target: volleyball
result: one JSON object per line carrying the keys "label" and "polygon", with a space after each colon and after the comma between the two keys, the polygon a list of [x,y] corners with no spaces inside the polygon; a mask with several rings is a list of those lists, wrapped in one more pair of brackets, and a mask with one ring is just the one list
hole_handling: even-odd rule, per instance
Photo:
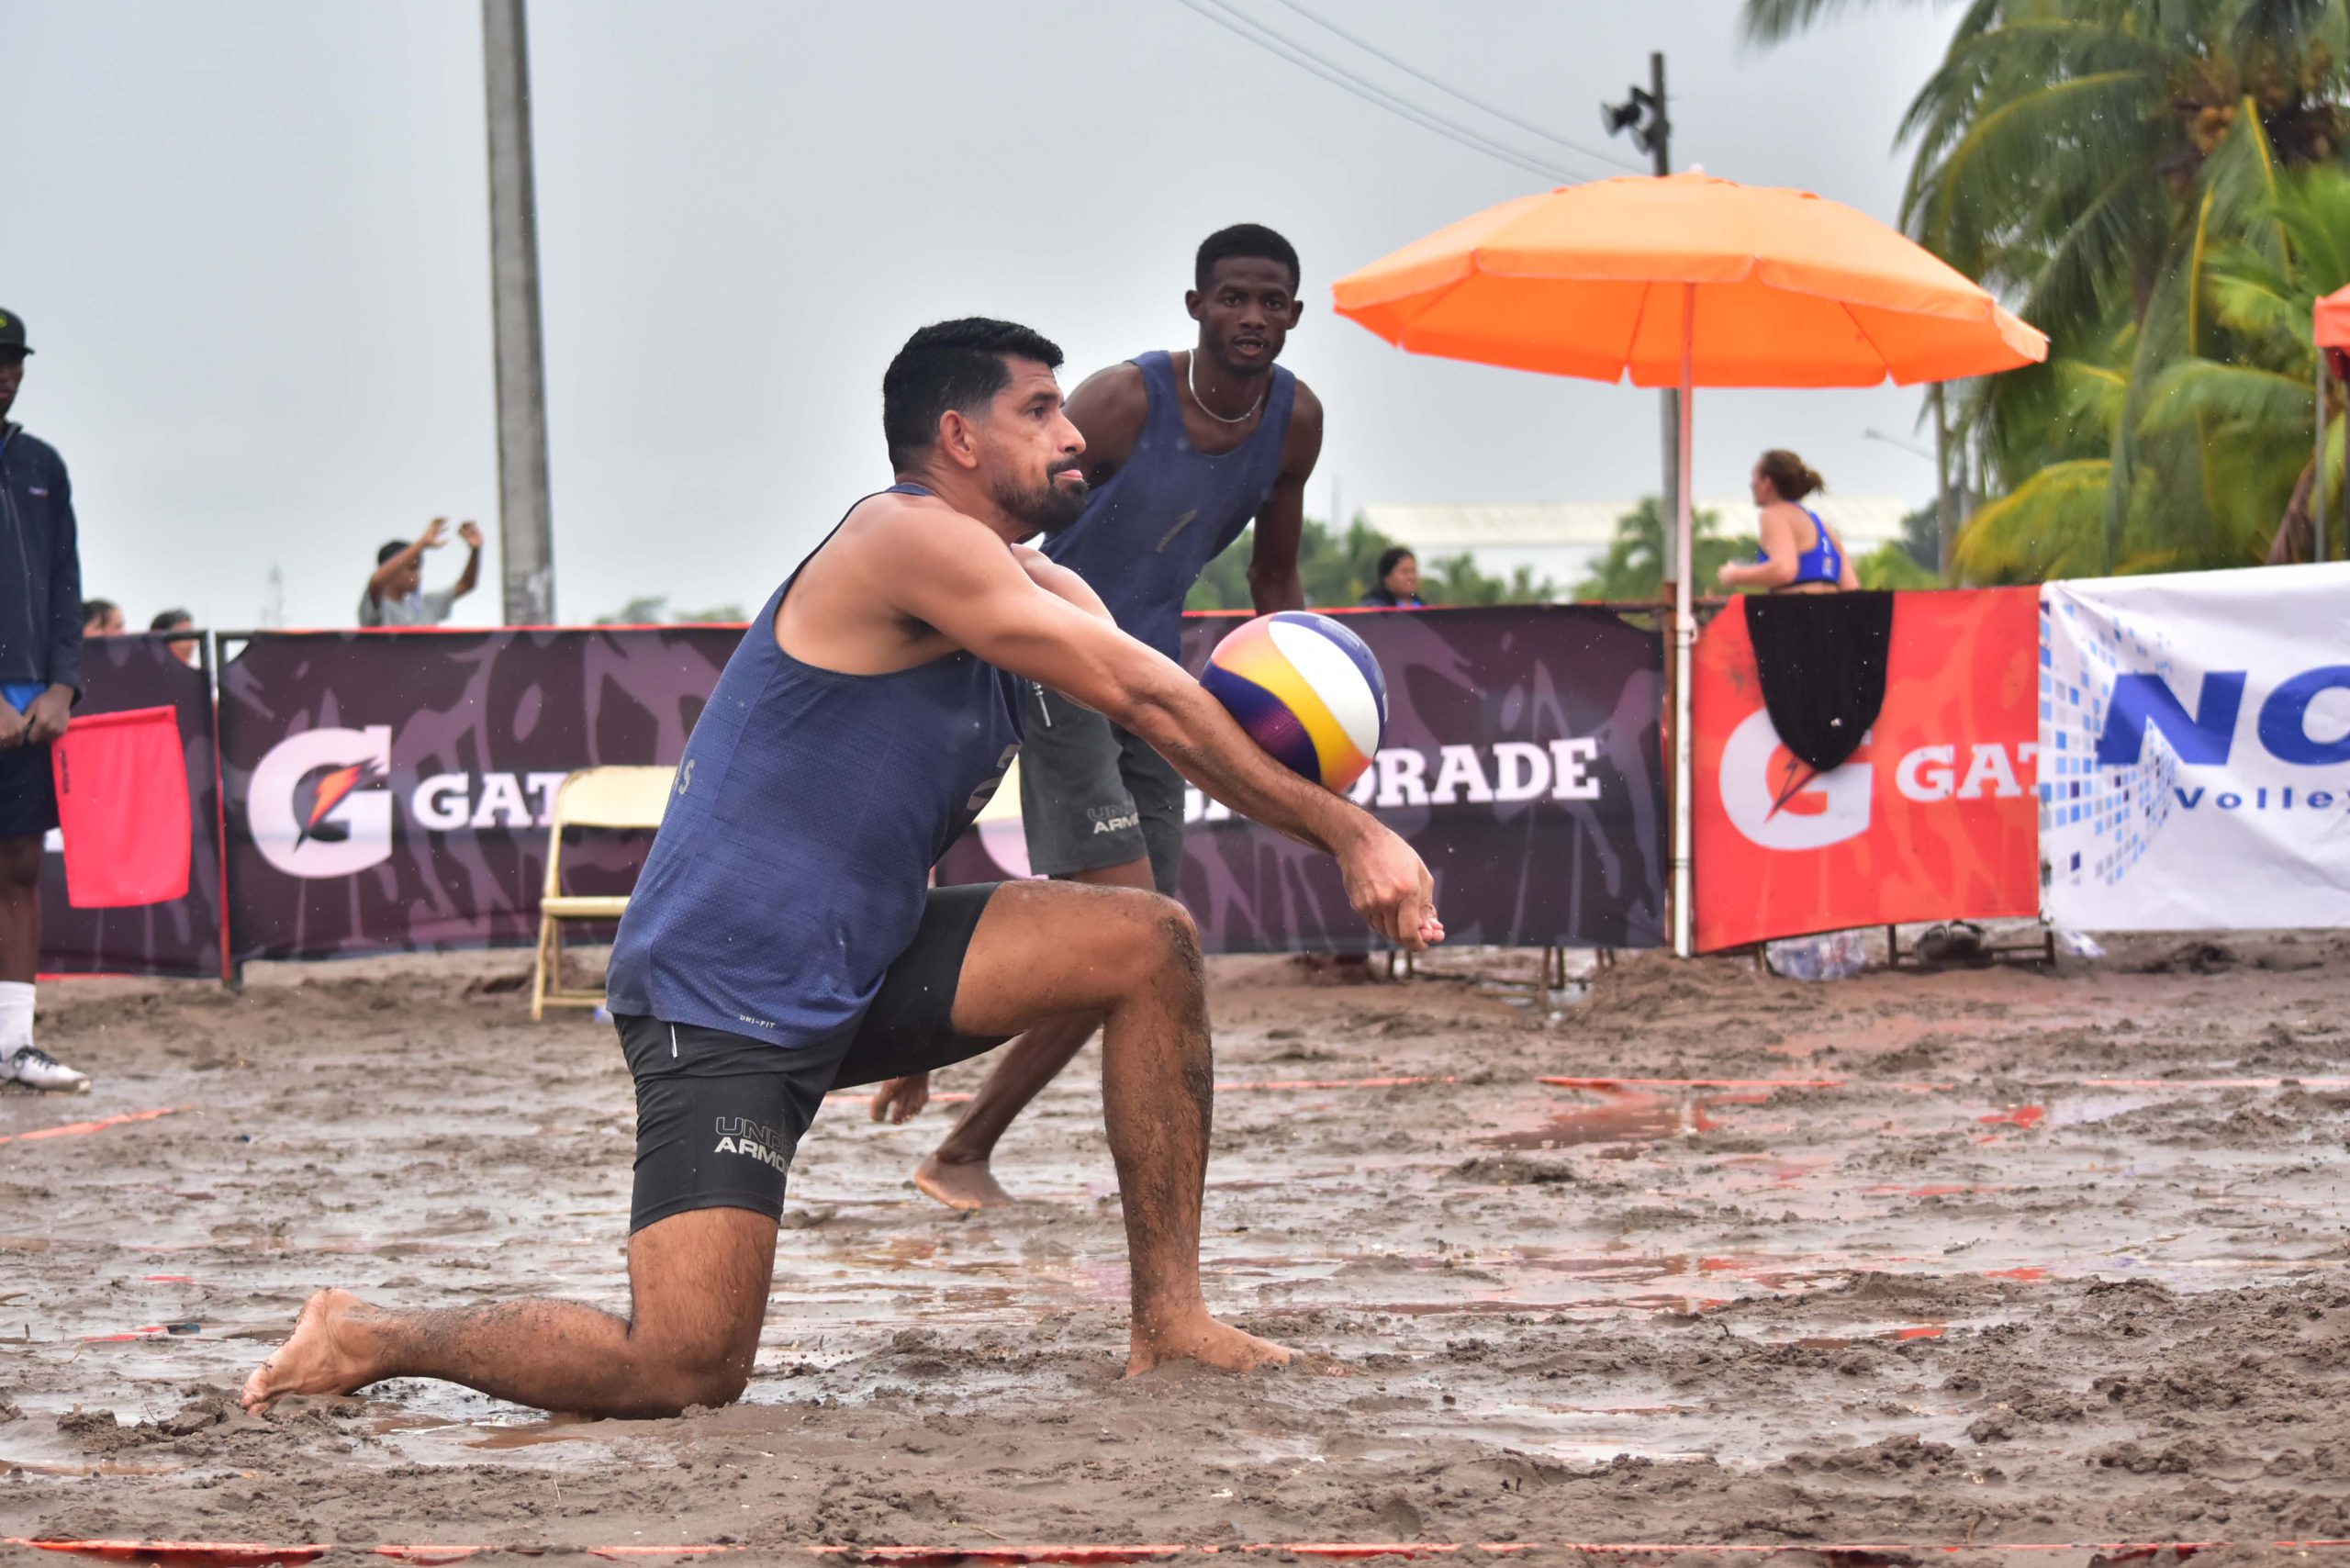
{"label": "volleyball", "polygon": [[1249,621],[1216,644],[1201,677],[1203,685],[1268,753],[1303,777],[1340,793],[1348,790],[1372,763],[1384,735],[1388,699],[1381,667],[1364,642],[1332,618],[1306,611],[1281,611]]}

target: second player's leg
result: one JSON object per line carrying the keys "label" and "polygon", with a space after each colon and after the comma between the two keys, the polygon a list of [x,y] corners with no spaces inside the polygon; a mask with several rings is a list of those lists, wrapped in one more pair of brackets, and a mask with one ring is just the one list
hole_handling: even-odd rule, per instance
{"label": "second player's leg", "polygon": [[[1077,1014],[1037,1023],[996,1054],[985,1080],[938,1148],[917,1167],[913,1182],[922,1192],[953,1208],[972,1209],[1007,1205],[1014,1200],[996,1181],[989,1164],[997,1143],[1016,1117],[1069,1062],[1092,1036],[1099,1020],[1091,1014]],[[1075,874],[1069,880],[1150,891],[1153,879],[1148,861],[1139,860]]]}
{"label": "second player's leg", "polygon": [[1180,904],[1153,893],[1067,883],[1020,882],[999,888],[977,925],[964,959],[953,1010],[953,1024],[960,1034],[1002,1036],[1051,1020],[1100,1021],[1103,1033],[1103,1106],[1129,1243],[1133,1314],[1130,1372],[1186,1357],[1237,1371],[1285,1361],[1289,1352],[1216,1321],[1208,1313],[1198,1278],[1200,1217],[1212,1121],[1214,1079],[1201,958],[1193,924]]}

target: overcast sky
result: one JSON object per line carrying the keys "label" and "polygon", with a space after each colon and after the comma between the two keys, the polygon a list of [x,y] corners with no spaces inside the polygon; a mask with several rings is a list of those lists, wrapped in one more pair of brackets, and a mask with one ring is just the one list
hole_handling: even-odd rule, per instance
{"label": "overcast sky", "polygon": [[[1271,223],[1301,249],[1309,311],[1284,357],[1328,406],[1328,436],[1308,512],[1381,502],[1626,498],[1659,487],[1655,394],[1404,355],[1329,310],[1330,281],[1454,218],[1551,183],[1427,131],[1259,50],[1174,0],[991,0],[987,4],[538,0],[530,16],[559,613],[583,622],[648,593],[689,608],[758,601],[857,495],[885,483],[878,381],[892,350],[921,322],[975,312],[1024,319],[1064,345],[1070,375],[1191,337],[1181,297],[1198,239],[1237,219]],[[0,221],[0,305],[25,315],[37,350],[13,417],[62,449],[74,476],[87,591],[121,600],[136,624],[173,604],[222,629],[261,623],[273,565],[282,570],[285,625],[349,624],[376,546],[439,513],[478,518],[493,539],[483,588],[458,619],[498,618],[480,16],[471,0],[140,4],[0,0],[7,216]],[[1669,50],[1676,165],[1815,190],[1893,219],[1905,163],[1892,141],[1901,110],[1940,56],[1951,13],[1924,4],[1866,8],[1796,44],[1761,53],[1740,45],[1735,0],[1299,0],[1442,82],[1599,152],[1639,160],[1600,132],[1596,109]],[[1760,448],[1792,445],[1846,493],[1931,496],[1931,465],[1863,431],[1915,438],[1918,393],[1701,393],[1696,428],[1698,494],[1732,493]],[[1449,116],[1474,113],[1353,49],[1277,0],[1229,1],[1320,52]],[[1484,130],[1576,176],[1616,170],[1488,119]],[[454,576],[460,546],[430,563],[429,587]]]}

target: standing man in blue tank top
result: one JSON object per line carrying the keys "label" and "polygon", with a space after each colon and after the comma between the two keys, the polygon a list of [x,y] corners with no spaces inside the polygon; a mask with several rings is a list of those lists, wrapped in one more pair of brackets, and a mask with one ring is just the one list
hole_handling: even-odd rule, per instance
{"label": "standing man in blue tank top", "polygon": [[[1091,375],[1069,399],[1069,416],[1083,434],[1091,498],[1078,524],[1044,543],[1045,554],[1084,579],[1127,633],[1171,658],[1179,658],[1181,604],[1204,568],[1255,521],[1248,580],[1258,613],[1303,608],[1297,565],[1305,486],[1320,454],[1324,411],[1313,392],[1276,361],[1301,316],[1299,258],[1287,240],[1262,225],[1239,224],[1212,234],[1198,249],[1185,308],[1200,328],[1191,351],[1148,353]],[[1045,877],[1178,893],[1183,839],[1184,778],[1141,737],[1046,686],[1027,689],[1019,789],[1031,868]],[[1091,1029],[1068,1018],[1031,1030],[1002,1055],[946,1138],[914,1171],[917,1188],[952,1207],[972,1210],[1013,1202],[989,1169],[993,1147],[1012,1122],[1087,1042]],[[872,1103],[876,1119],[907,1120],[928,1098],[924,1076],[886,1083]]]}
{"label": "standing man in blue tank top", "polygon": [[1086,493],[1081,437],[1064,413],[1052,343],[1012,323],[971,319],[923,329],[883,378],[884,428],[899,483],[859,502],[755,618],[689,738],[666,814],[616,940],[607,989],[639,1095],[628,1317],[552,1299],[428,1311],[384,1311],[333,1289],[312,1296],[288,1341],[247,1381],[244,1404],[257,1409],[287,1394],[345,1393],[392,1376],[434,1376],[538,1407],[600,1416],[665,1416],[740,1396],[758,1347],[789,1159],[827,1092],[960,1061],[1052,1018],[1104,1030],[1103,1104],[1127,1231],[1132,1291],[1130,1373],[1184,1358],[1236,1372],[1287,1360],[1289,1352],[1214,1320],[1198,1285],[1198,1245],[1214,1079],[1197,936],[1181,906],[1149,890],[1042,882],[928,889],[929,868],[974,819],[1018,751],[1020,682],[1042,682],[1142,736],[1213,797],[1339,859],[1351,903],[1380,934],[1412,949],[1441,939],[1428,873],[1410,847],[1358,807],[1276,764],[1172,660],[1119,630],[1082,579],[1016,541],[1073,522]]}

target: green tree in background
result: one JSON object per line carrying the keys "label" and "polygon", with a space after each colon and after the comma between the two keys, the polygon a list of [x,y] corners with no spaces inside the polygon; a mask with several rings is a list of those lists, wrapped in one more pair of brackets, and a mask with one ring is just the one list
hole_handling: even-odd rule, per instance
{"label": "green tree in background", "polygon": [[599,625],[643,625],[693,623],[739,623],[747,620],[747,614],[740,605],[727,604],[694,611],[672,611],[667,598],[661,596],[647,596],[628,600],[621,609],[608,615],[599,617],[593,623]]}
{"label": "green tree in background", "polygon": [[[1343,535],[1335,535],[1324,522],[1309,519],[1303,527],[1298,569],[1307,606],[1319,608],[1354,607],[1374,583],[1378,557],[1396,543],[1371,526],[1358,514]],[[1549,580],[1537,580],[1523,567],[1505,579],[1481,573],[1468,555],[1434,562],[1422,557],[1423,596],[1430,604],[1472,605],[1550,601],[1558,596]],[[1248,610],[1253,607],[1246,573],[1253,544],[1253,529],[1248,529],[1210,564],[1186,599],[1187,610]]]}
{"label": "green tree in background", "polygon": [[[1608,551],[1575,588],[1573,597],[1581,601],[1659,601],[1663,596],[1664,568],[1673,525],[1663,514],[1659,498],[1643,497],[1635,510],[1621,516]],[[1749,535],[1720,537],[1718,513],[1702,510],[1693,515],[1693,552],[1698,570],[1692,585],[1700,595],[1715,591],[1718,568],[1729,560],[1751,557],[1760,547],[1757,539]]]}
{"label": "green tree in background", "polygon": [[[2053,340],[2051,364],[1973,383],[1959,397],[1961,445],[1998,500],[1972,520],[1958,559],[1975,579],[2250,564],[2263,558],[2283,519],[2289,540],[2296,476],[2285,455],[2296,417],[2306,463],[2311,412],[2305,386],[2297,415],[2283,383],[2298,377],[2282,319],[2244,314],[2247,278],[2265,268],[2281,300],[2340,281],[2288,220],[2302,171],[2340,171],[2350,88],[2350,0],[1977,0],[1964,8],[1942,65],[1917,94],[1901,131],[1915,151],[1902,220],[1922,243],[2009,299]],[[1748,34],[1767,43],[1841,9],[1846,0],[1746,0]]]}
{"label": "green tree in background", "polygon": [[1549,578],[1536,578],[1530,566],[1520,565],[1505,578],[1481,572],[1471,554],[1461,554],[1440,560],[1422,560],[1422,598],[1432,605],[1467,606],[1555,602],[1562,597]]}
{"label": "green tree in background", "polygon": [[1854,568],[1861,587],[1865,589],[1900,589],[1932,588],[1943,586],[1940,573],[1919,564],[1905,542],[1890,542],[1854,562]]}

